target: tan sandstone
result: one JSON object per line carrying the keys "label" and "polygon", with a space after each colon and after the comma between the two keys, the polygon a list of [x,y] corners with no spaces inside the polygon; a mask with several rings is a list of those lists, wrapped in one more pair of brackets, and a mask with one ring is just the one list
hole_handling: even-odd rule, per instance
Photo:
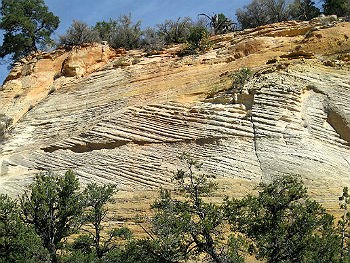
{"label": "tan sandstone", "polygon": [[[12,71],[0,91],[0,113],[4,138],[0,145],[0,192],[15,195],[29,183],[33,175],[43,170],[50,170],[61,173],[72,168],[83,181],[114,182],[122,191],[149,190],[172,186],[171,178],[173,170],[179,166],[178,156],[185,151],[203,163],[203,172],[212,173],[218,176],[222,193],[240,195],[245,193],[261,180],[268,181],[275,175],[297,174],[302,176],[314,197],[332,207],[337,207],[337,197],[341,192],[342,187],[349,184],[350,166],[349,136],[350,132],[350,67],[348,58],[350,47],[350,22],[333,22],[326,25],[320,22],[291,22],[270,25],[235,33],[212,37],[213,48],[204,54],[193,56],[179,57],[175,54],[182,46],[175,46],[161,53],[148,56],[141,51],[114,50],[105,45],[99,44],[34,55],[19,63]],[[232,81],[230,74],[243,67],[251,67],[256,73],[238,94],[229,89]]]}

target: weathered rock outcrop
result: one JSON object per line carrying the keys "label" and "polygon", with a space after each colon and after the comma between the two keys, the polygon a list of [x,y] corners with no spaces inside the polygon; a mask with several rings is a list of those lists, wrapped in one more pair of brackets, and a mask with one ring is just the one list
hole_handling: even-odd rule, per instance
{"label": "weathered rock outcrop", "polygon": [[[313,194],[321,200],[335,204],[342,187],[349,183],[350,155],[350,68],[349,61],[345,59],[350,50],[350,23],[337,23],[326,25],[314,22],[286,22],[212,38],[213,48],[205,54],[180,58],[174,55],[179,47],[174,47],[159,55],[147,56],[140,51],[116,51],[102,45],[86,46],[66,52],[62,50],[29,58],[14,68],[0,92],[1,114],[12,122],[6,125],[7,132],[0,146],[0,192],[15,193],[30,181],[31,176],[41,170],[63,171],[73,168],[84,181],[116,182],[121,189],[146,189],[171,185],[171,173],[178,164],[177,156],[186,151],[203,162],[204,172],[214,173],[220,177],[250,182],[270,179],[276,174],[298,174],[302,176]],[[242,67],[252,67],[255,73],[239,94],[232,94],[230,73]]]}
{"label": "weathered rock outcrop", "polygon": [[1,90],[1,98],[2,112],[11,119],[14,125],[20,119],[30,110],[34,107],[51,93],[63,86],[67,80],[60,78],[61,76],[72,77],[82,77],[95,71],[103,66],[112,59],[117,57],[118,54],[123,54],[122,50],[114,50],[105,45],[95,45],[75,47],[68,51],[61,49],[55,51],[51,53],[36,53],[18,62],[8,76]]}

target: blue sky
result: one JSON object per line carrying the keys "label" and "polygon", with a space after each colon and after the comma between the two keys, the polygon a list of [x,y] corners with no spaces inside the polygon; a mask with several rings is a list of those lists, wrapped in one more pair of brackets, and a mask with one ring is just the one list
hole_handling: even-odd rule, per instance
{"label": "blue sky", "polygon": [[[51,12],[60,17],[61,22],[57,31],[53,34],[53,38],[57,39],[59,35],[64,34],[67,29],[71,24],[73,20],[79,20],[85,22],[90,25],[94,25],[97,21],[108,20],[111,18],[117,18],[122,15],[131,13],[134,20],[142,20],[142,27],[154,26],[162,22],[166,19],[175,19],[187,16],[194,18],[200,13],[214,14],[215,13],[223,13],[229,17],[234,18],[235,10],[245,5],[251,1],[243,0],[239,1],[231,0],[146,0],[72,0],[65,0],[61,1],[55,0],[45,0]],[[1,84],[8,73],[6,65],[0,65],[0,82]],[[0,35],[0,44],[2,44],[2,40]]]}

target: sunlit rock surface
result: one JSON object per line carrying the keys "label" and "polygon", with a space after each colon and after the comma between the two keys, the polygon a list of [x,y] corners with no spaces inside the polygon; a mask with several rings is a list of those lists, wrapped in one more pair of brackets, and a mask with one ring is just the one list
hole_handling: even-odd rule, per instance
{"label": "sunlit rock surface", "polygon": [[[11,72],[0,91],[0,192],[15,195],[29,183],[33,175],[43,170],[62,172],[72,168],[84,182],[96,181],[117,183],[120,189],[146,189],[171,186],[172,171],[178,167],[178,156],[185,151],[203,163],[203,172],[212,173],[221,178],[245,180],[251,182],[267,181],[277,174],[296,174],[302,176],[310,190],[320,201],[335,203],[342,187],[349,184],[350,168],[350,58],[350,23],[315,20],[311,22],[285,22],[211,38],[214,46],[207,53],[196,56],[177,57],[176,53],[182,46],[174,46],[156,55],[149,56],[141,51],[114,50],[105,45],[97,44],[49,53],[36,54],[21,61]],[[231,73],[243,67],[250,67],[254,72],[252,79],[239,91],[230,89],[232,81]]]}

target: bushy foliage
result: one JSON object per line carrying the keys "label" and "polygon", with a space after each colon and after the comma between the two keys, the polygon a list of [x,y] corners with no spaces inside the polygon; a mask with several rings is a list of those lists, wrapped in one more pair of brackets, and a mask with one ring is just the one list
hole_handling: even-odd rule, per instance
{"label": "bushy foliage", "polygon": [[238,9],[236,12],[237,19],[241,28],[243,29],[256,27],[267,24],[284,21],[289,19],[289,9],[286,0],[254,0],[242,9]]}
{"label": "bushy foliage", "polygon": [[87,43],[91,43],[100,42],[100,39],[97,31],[87,25],[86,23],[79,21],[74,20],[72,24],[68,30],[67,30],[66,34],[59,37],[59,44],[68,46],[81,45]]}
{"label": "bushy foliage", "polygon": [[[339,199],[343,214],[338,224],[338,229],[334,225],[334,218],[318,203],[310,199],[300,177],[290,176],[278,176],[268,183],[259,183],[257,195],[248,195],[240,199],[226,197],[223,204],[211,203],[209,198],[217,191],[217,186],[213,181],[214,176],[200,173],[201,165],[185,154],[180,158],[185,163],[174,173],[175,191],[161,189],[159,198],[151,205],[154,214],[150,221],[150,228],[142,226],[149,238],[133,239],[131,231],[125,227],[110,229],[106,229],[107,204],[114,201],[115,185],[106,185],[88,184],[84,191],[80,193],[78,180],[70,170],[62,177],[49,174],[43,174],[36,176],[29,190],[20,199],[20,207],[6,195],[0,195],[0,262],[27,262],[126,263],[167,263],[184,262],[192,260],[221,263],[244,262],[244,255],[248,252],[267,262],[334,263],[349,262],[349,244],[350,214],[348,207],[350,200],[348,188],[344,188],[342,195]],[[69,236],[75,240],[61,247],[61,240],[80,229],[84,235]],[[62,251],[60,258],[56,254],[57,248]]]}
{"label": "bushy foliage", "polygon": [[202,40],[206,38],[208,38],[208,32],[205,28],[197,26],[190,28],[190,32],[187,38],[187,42],[195,49],[200,49],[202,46]]}
{"label": "bushy foliage", "polygon": [[107,23],[107,21],[100,21],[95,24],[94,29],[94,30],[98,32],[99,37],[102,41],[106,41],[109,43],[111,43],[114,32],[116,29],[118,22],[115,20],[110,19]]}
{"label": "bushy foliage", "polygon": [[145,50],[149,51],[160,50],[164,49],[165,45],[165,42],[164,37],[160,36],[162,35],[155,29],[150,27],[143,31],[142,45],[141,43],[141,45]]}
{"label": "bushy foliage", "polygon": [[320,15],[320,9],[316,7],[314,2],[311,0],[295,0],[290,6],[290,13],[291,19],[299,20],[303,20],[307,21],[311,19]]}
{"label": "bushy foliage", "polygon": [[174,44],[185,43],[187,38],[190,33],[190,29],[193,25],[193,21],[188,17],[184,17],[186,18],[178,18],[176,21],[172,20],[165,20],[165,22],[157,25],[157,29],[159,36],[161,36],[164,40],[166,44]]}
{"label": "bushy foliage", "polygon": [[234,27],[234,22],[230,19],[226,17],[223,13],[218,13],[220,14],[215,14],[211,16],[210,16],[206,14],[199,14],[206,17],[209,21],[209,25],[212,30],[212,32],[214,35],[223,34],[231,32],[233,32],[235,28]]}
{"label": "bushy foliage", "polygon": [[79,228],[81,224],[81,217],[83,210],[83,199],[79,191],[79,183],[73,172],[69,171],[62,177],[51,174],[41,174],[36,176],[33,183],[30,187],[30,191],[24,193],[20,200],[25,222],[32,225],[43,241],[43,243],[50,253],[52,261],[57,262],[56,252],[63,239],[76,232]]}
{"label": "bushy foliage", "polygon": [[241,69],[232,73],[232,84],[231,88],[235,91],[238,92],[242,92],[243,87],[246,82],[253,76],[253,73],[251,69],[249,68],[241,68]]}
{"label": "bushy foliage", "polygon": [[164,190],[161,191],[159,200],[154,203],[152,207],[156,215],[152,218],[153,230],[159,240],[163,256],[169,261],[173,261],[185,260],[202,255],[210,262],[231,262],[227,248],[224,244],[224,219],[222,207],[218,205],[204,201],[204,197],[210,196],[216,188],[216,185],[210,180],[211,176],[194,172],[196,169],[200,169],[200,165],[184,154],[183,158],[186,163],[186,169],[181,169],[176,172],[174,178],[177,184],[178,193],[184,198],[173,198],[169,190]]}
{"label": "bushy foliage", "polygon": [[2,140],[4,136],[6,131],[10,125],[11,125],[13,120],[9,117],[4,114],[1,113],[0,116],[0,141]]}
{"label": "bushy foliage", "polygon": [[253,1],[242,9],[240,9],[236,10],[236,14],[237,20],[241,29],[252,28],[259,26],[264,25],[268,23],[268,19],[265,14],[263,16],[264,11],[264,7],[262,5],[260,0],[253,0]]}
{"label": "bushy foliage", "polygon": [[3,43],[0,47],[0,57],[3,58],[8,55],[10,56],[13,62],[27,55],[32,52],[44,47],[52,45],[53,41],[50,37],[52,33],[56,30],[59,24],[59,18],[49,11],[47,6],[43,0],[1,0],[0,17],[0,30],[4,30],[4,36]]}
{"label": "bushy foliage", "polygon": [[131,14],[128,15],[124,15],[120,17],[116,20],[111,20],[108,22],[98,22],[95,27],[95,28],[99,33],[102,40],[108,42],[111,47],[115,48],[121,48],[130,49],[137,48],[141,46],[141,38],[142,34],[141,25],[141,21],[138,21],[134,24],[131,17]]}
{"label": "bushy foliage", "polygon": [[109,252],[104,258],[104,262],[123,263],[174,263],[174,261],[169,260],[163,255],[163,251],[160,246],[158,240],[148,239],[137,239],[139,240],[134,239],[129,241],[123,248],[115,249]]}
{"label": "bushy foliage", "polygon": [[339,231],[341,235],[341,250],[342,248],[341,256],[344,261],[350,262],[350,213],[349,209],[350,201],[350,196],[348,187],[344,187],[343,191],[342,196],[339,197],[340,205],[341,210],[342,209],[343,213],[339,221],[338,220],[338,225]]}
{"label": "bushy foliage", "polygon": [[87,234],[79,236],[74,242],[73,249],[81,251],[84,254],[95,254],[97,258],[101,259],[106,254],[115,247],[115,240],[119,238],[128,239],[132,236],[131,232],[126,228],[111,229],[103,236],[104,227],[103,222],[107,214],[107,210],[106,205],[112,201],[113,194],[115,193],[115,185],[104,185],[100,186],[95,183],[91,184],[88,184],[83,193],[85,201],[85,209],[83,217],[83,222],[86,227],[85,232],[89,233]]}
{"label": "bushy foliage", "polygon": [[258,196],[249,195],[241,200],[234,199],[228,200],[226,209],[233,231],[237,231],[245,235],[251,239],[251,250],[255,253],[257,258],[264,258],[268,262],[338,262],[339,258],[339,238],[334,228],[332,216],[326,213],[325,209],[318,203],[309,199],[306,193],[306,189],[300,179],[301,178],[291,176],[277,177],[270,183],[260,183]]}
{"label": "bushy foliage", "polygon": [[19,209],[17,203],[5,195],[0,195],[0,263],[21,262],[35,263],[38,262],[49,262],[49,253],[44,247],[40,238],[31,226],[29,226],[22,222]]}
{"label": "bushy foliage", "polygon": [[[195,22],[187,17],[174,20],[165,20],[165,22],[157,25],[156,28],[148,28],[142,31],[141,28],[141,21],[133,22],[130,14],[122,16],[116,20],[103,21],[97,22],[93,28],[90,27],[84,23],[78,21],[74,21],[71,27],[66,34],[60,37],[60,44],[67,45],[78,45],[86,43],[105,41],[113,48],[123,48],[128,49],[143,48],[147,51],[155,51],[162,50],[166,45],[175,44],[186,43],[187,45],[184,53],[191,54],[206,50],[210,45],[210,41],[208,40],[209,34],[205,21],[200,19]],[[212,20],[209,24],[213,27],[214,33],[220,34],[233,30],[231,21],[222,14],[212,16]]]}
{"label": "bushy foliage", "polygon": [[205,27],[201,26],[194,26],[190,28],[190,32],[186,39],[187,41],[187,46],[186,48],[188,53],[192,53],[197,54],[195,53],[203,52],[210,48],[211,44],[210,40],[209,39],[209,33],[207,29]]}
{"label": "bushy foliage", "polygon": [[348,0],[324,0],[323,7],[325,16],[326,15],[337,15],[338,17],[349,16],[350,16],[350,1]]}

